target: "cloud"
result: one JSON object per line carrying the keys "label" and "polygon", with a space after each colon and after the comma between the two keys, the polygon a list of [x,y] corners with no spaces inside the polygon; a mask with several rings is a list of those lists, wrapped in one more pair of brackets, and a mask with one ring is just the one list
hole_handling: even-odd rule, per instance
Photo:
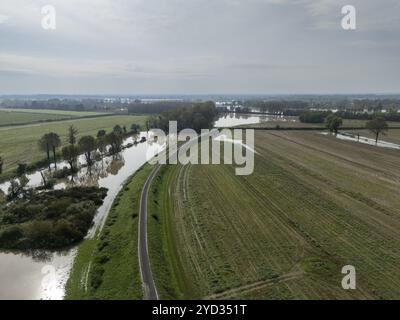
{"label": "cloud", "polygon": [[7,22],[7,20],[10,18],[8,16],[1,14],[0,15],[0,24]]}
{"label": "cloud", "polygon": [[398,59],[400,27],[400,2],[396,0],[352,0],[351,4],[357,8],[357,32],[347,32],[341,29],[341,7],[350,3],[346,0],[90,0],[51,0],[57,11],[57,30],[49,32],[41,28],[41,6],[48,4],[49,0],[1,0],[0,19],[0,74],[0,88],[12,88],[5,75],[14,74],[15,90],[19,90],[18,75],[29,75],[36,87],[45,92],[52,86],[48,78],[57,78],[60,87],[74,79],[85,78],[82,89],[90,92],[93,88],[89,83],[96,83],[96,91],[118,90],[122,83],[116,83],[114,88],[110,88],[110,79],[123,79],[132,87],[156,93],[173,85],[176,91],[225,91],[240,90],[247,93],[262,90],[291,91],[306,91],[343,89],[338,74],[346,74],[348,68],[342,65],[343,61],[348,65],[356,65],[366,79],[360,79],[356,72],[347,75],[349,88],[359,89],[361,82],[366,89],[378,88],[377,79],[366,76],[372,65],[386,71],[386,77],[380,80],[380,87],[397,85],[396,76],[399,72],[393,67]]}

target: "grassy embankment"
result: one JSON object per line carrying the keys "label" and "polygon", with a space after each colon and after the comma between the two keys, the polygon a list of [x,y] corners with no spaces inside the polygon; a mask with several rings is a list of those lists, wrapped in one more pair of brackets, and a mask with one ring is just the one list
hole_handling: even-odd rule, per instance
{"label": "grassy embankment", "polygon": [[97,232],[93,239],[86,239],[80,244],[66,289],[66,299],[142,299],[142,289],[139,271],[137,246],[139,204],[140,194],[146,179],[152,168],[150,165],[145,165],[132,176],[127,181],[115,200],[102,230]]}
{"label": "grassy embankment", "polygon": [[125,115],[123,116],[111,116],[87,119],[79,119],[48,123],[34,124],[26,126],[0,128],[0,156],[2,156],[4,161],[3,171],[3,175],[0,176],[0,180],[8,179],[17,167],[18,163],[23,163],[32,164],[46,158],[46,154],[38,149],[38,141],[44,133],[53,132],[59,134],[62,144],[65,145],[68,126],[73,125],[78,129],[78,137],[85,135],[91,135],[95,136],[100,129],[111,131],[114,126],[118,124],[129,128],[134,123],[144,126],[146,116],[133,116]]}
{"label": "grassy embankment", "polygon": [[[161,298],[194,298],[307,299],[400,299],[400,199],[397,194],[400,189],[400,151],[343,141],[316,133],[268,131],[256,133],[255,171],[251,176],[235,176],[233,167],[228,165],[170,166],[165,168],[153,189],[154,198],[149,221],[149,247],[153,272]],[[341,288],[341,268],[346,265],[354,265],[357,271],[357,290],[347,291]]]}

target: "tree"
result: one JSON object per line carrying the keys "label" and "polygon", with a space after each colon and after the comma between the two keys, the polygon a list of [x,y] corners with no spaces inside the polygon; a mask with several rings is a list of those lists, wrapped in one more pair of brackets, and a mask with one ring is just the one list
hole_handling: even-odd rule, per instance
{"label": "tree", "polygon": [[30,180],[24,175],[17,179],[11,179],[10,184],[8,189],[8,193],[7,197],[9,201],[13,200],[17,198],[25,193],[25,188]]}
{"label": "tree", "polygon": [[18,163],[18,164],[16,172],[18,176],[22,176],[22,175],[26,174],[28,167],[26,163]]}
{"label": "tree", "polygon": [[101,154],[101,158],[103,158],[104,154],[106,151],[106,145],[107,147],[106,138],[106,131],[104,130],[99,130],[97,134],[97,140],[98,148]]}
{"label": "tree", "polygon": [[56,148],[60,147],[61,142],[59,137],[58,134],[54,133],[55,132],[51,132],[42,136],[42,137],[39,141],[39,148],[47,153],[48,164],[50,170],[50,150],[54,151],[53,152],[53,157],[55,168],[57,168],[56,163]]}
{"label": "tree", "polygon": [[96,139],[92,136],[87,135],[89,136],[84,136],[80,138],[78,143],[79,149],[82,153],[84,153],[88,167],[92,165],[92,152],[96,150],[97,146]]}
{"label": "tree", "polygon": [[120,125],[116,125],[115,127],[114,125],[113,132],[118,135],[122,135],[123,134],[123,130],[121,126]]}
{"label": "tree", "polygon": [[0,174],[2,174],[4,161],[3,160],[3,159],[0,155]]}
{"label": "tree", "polygon": [[377,144],[378,142],[379,136],[380,134],[385,135],[388,130],[388,125],[384,118],[380,116],[378,116],[373,119],[367,122],[366,127],[368,129],[373,133],[375,134],[376,142]]}
{"label": "tree", "polygon": [[53,158],[55,169],[57,169],[56,158],[56,149],[61,145],[61,141],[58,135],[59,134],[53,133],[49,133],[49,142],[51,149],[52,147],[53,153]]}
{"label": "tree", "polygon": [[303,113],[299,116],[299,118],[300,122],[305,123],[323,123],[325,119],[326,113],[327,112],[319,112],[311,111],[307,111]]}
{"label": "tree", "polygon": [[49,171],[51,169],[50,166],[50,148],[49,143],[47,138],[47,134],[46,134],[42,136],[42,137],[38,142],[39,149],[43,151],[46,151],[47,157]]}
{"label": "tree", "polygon": [[76,141],[76,138],[78,131],[72,124],[70,127],[69,125],[67,136],[67,142],[71,145],[75,145]]}
{"label": "tree", "polygon": [[106,130],[102,129],[100,130],[99,130],[97,134],[97,138],[105,137],[106,133]]}
{"label": "tree", "polygon": [[106,136],[106,144],[111,146],[111,152],[114,154],[119,152],[120,150],[121,152],[121,147],[123,140],[122,135],[118,134],[114,131],[112,132]]}
{"label": "tree", "polygon": [[76,162],[79,155],[79,150],[75,145],[71,144],[62,148],[62,156],[65,161],[67,161],[71,168],[71,172],[72,174],[75,170],[74,165]]}
{"label": "tree", "polygon": [[330,131],[335,133],[335,135],[337,135],[339,128],[342,126],[343,122],[342,118],[339,117],[333,114],[330,114],[326,119],[326,125],[327,127]]}
{"label": "tree", "polygon": [[137,124],[132,124],[131,126],[131,130],[132,134],[136,135],[140,133],[141,127]]}

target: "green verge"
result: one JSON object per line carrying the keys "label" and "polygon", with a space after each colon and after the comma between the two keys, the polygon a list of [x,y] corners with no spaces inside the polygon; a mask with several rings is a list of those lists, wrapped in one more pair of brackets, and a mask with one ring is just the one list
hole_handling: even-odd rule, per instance
{"label": "green verge", "polygon": [[161,299],[168,299],[172,300],[181,299],[190,299],[196,297],[191,282],[186,277],[186,273],[181,263],[175,237],[175,228],[173,222],[174,221],[170,192],[170,186],[176,182],[176,175],[179,171],[180,165],[164,165],[160,170],[153,182],[149,191],[148,201],[148,245],[152,272],[158,293]]}
{"label": "green verge", "polygon": [[143,295],[137,256],[138,221],[140,194],[146,180],[152,169],[151,165],[146,164],[128,179],[114,201],[102,230],[97,233],[93,239],[86,239],[79,247],[69,279],[67,283],[65,299],[72,300],[88,299],[121,300],[141,299]]}

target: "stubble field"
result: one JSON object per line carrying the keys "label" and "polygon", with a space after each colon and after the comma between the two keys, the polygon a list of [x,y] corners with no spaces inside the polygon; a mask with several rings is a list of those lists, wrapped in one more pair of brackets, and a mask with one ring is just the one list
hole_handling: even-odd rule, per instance
{"label": "stubble field", "polygon": [[[255,171],[252,175],[243,177],[235,176],[233,167],[228,165],[166,166],[153,187],[153,206],[149,223],[149,247],[157,285],[161,297],[197,298],[304,299],[400,299],[400,293],[400,160],[400,151],[343,141],[314,132],[292,132],[271,131],[256,133]],[[355,265],[357,273],[357,290],[348,291],[341,288],[342,268],[346,265]]]}

